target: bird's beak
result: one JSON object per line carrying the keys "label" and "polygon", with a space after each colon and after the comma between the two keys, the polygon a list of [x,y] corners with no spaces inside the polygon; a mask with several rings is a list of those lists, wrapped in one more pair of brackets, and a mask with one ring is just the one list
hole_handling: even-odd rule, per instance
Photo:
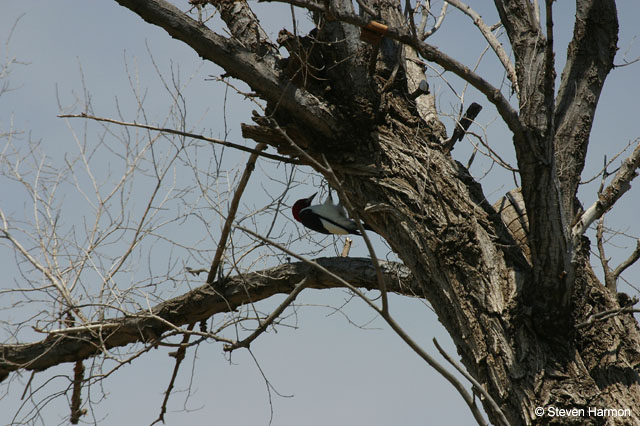
{"label": "bird's beak", "polygon": [[317,192],[315,193],[306,199],[310,204],[314,198],[317,194]]}

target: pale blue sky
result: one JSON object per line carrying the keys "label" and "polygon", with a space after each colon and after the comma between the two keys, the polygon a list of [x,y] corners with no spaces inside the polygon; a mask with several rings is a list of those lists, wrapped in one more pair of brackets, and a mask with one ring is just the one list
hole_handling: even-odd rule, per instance
{"label": "pale blue sky", "polygon": [[[178,67],[183,82],[193,75],[192,83],[186,88],[188,126],[216,137],[224,137],[223,109],[224,85],[204,79],[222,72],[215,64],[203,63],[190,49],[112,1],[5,1],[1,1],[0,41],[7,39],[10,27],[23,13],[7,49],[2,45],[0,57],[14,56],[29,65],[15,65],[9,82],[18,89],[0,98],[0,125],[3,132],[12,118],[15,128],[26,131],[56,162],[76,149],[66,122],[59,118],[58,93],[62,106],[70,106],[83,92],[83,78],[96,115],[116,118],[118,104],[125,120],[137,119],[125,66],[136,70],[141,86],[148,88],[147,112],[150,123],[159,123],[164,117],[169,99],[153,68],[147,46],[165,77]],[[453,388],[405,346],[379,319],[369,324],[367,331],[356,327],[326,306],[340,307],[350,295],[340,290],[303,292],[296,315],[288,322],[298,328],[279,327],[277,333],[267,333],[252,345],[253,354],[277,391],[292,398],[272,394],[274,426],[354,425],[381,426],[385,425],[472,424],[472,416]],[[177,382],[178,391],[186,389],[192,379],[191,395],[185,404],[185,391],[173,395],[166,418],[167,425],[267,425],[270,417],[269,400],[265,382],[247,351],[239,350],[228,361],[219,344],[204,344],[189,353]],[[173,349],[160,348],[124,367],[102,383],[107,398],[94,406],[95,420],[105,425],[148,424],[156,418],[175,362],[166,354]],[[598,111],[585,176],[590,176],[601,167],[603,155],[614,153],[638,136],[638,64],[614,70],[606,85]],[[401,324],[432,354],[439,358],[430,340],[435,336],[453,356],[457,352],[432,311],[419,299],[391,297],[391,308]],[[471,66],[485,45],[469,20],[450,8],[451,14],[431,42]],[[485,125],[490,145],[510,162],[514,157],[510,136],[486,100],[471,88],[465,94],[466,105],[475,100],[485,107],[477,120]],[[608,217],[608,224],[636,237],[640,232],[637,216],[640,194],[636,184]],[[620,53],[616,63],[621,63],[623,53],[630,47],[629,59],[640,55],[640,48],[633,43],[640,17],[640,6],[634,1],[619,2],[621,28]],[[283,189],[265,179],[265,172],[281,178],[286,172],[260,160],[258,170],[241,207],[245,213],[265,200],[264,187],[276,194]],[[250,122],[250,110],[256,107],[229,91],[226,116],[229,140],[242,144],[239,123]],[[570,1],[555,3],[557,63],[564,64],[564,50],[572,31]],[[259,16],[271,35],[290,23],[288,8],[280,5],[259,4]],[[21,381],[13,381],[0,402],[0,424],[10,423],[29,375],[23,374]],[[513,187],[512,178],[495,167],[481,182],[491,203]],[[28,202],[13,184],[0,187],[0,208],[10,212],[25,211]],[[456,99],[442,80],[431,78],[431,89],[440,95],[439,107],[445,115],[457,111]],[[69,412],[64,396],[48,404],[42,413],[44,424],[58,424]],[[7,289],[19,282],[13,256],[0,245],[0,268],[9,272],[0,286]],[[68,193],[61,209],[69,223],[80,219],[84,211],[79,196]],[[356,323],[367,324],[375,315],[358,301],[352,301],[342,310]],[[630,253],[636,242],[622,236],[608,249],[614,266]],[[488,52],[479,70],[497,85],[504,78],[494,57]],[[202,229],[195,225],[167,229],[167,233],[186,240],[201,237]],[[72,375],[70,363],[35,375],[34,387],[57,375]],[[287,203],[315,192],[316,178],[290,192]],[[581,188],[581,198],[586,207],[594,201],[598,182]],[[479,155],[472,166],[473,175],[481,177],[492,163]],[[227,170],[246,159],[246,155],[229,151],[224,155]],[[466,164],[470,151],[468,141],[455,148],[455,157]],[[490,25],[497,19],[488,2],[479,2],[483,16]],[[47,386],[52,394],[68,386],[65,378],[54,378]],[[297,235],[295,223],[283,219],[278,222],[286,232]],[[363,243],[357,238],[351,255],[367,255]],[[447,72],[445,79],[460,91],[460,80]],[[98,137],[101,127],[90,123],[88,134]],[[310,251],[308,240],[297,242],[297,250]],[[82,132],[84,122],[77,120],[70,122],[75,131]],[[212,214],[212,232],[217,235],[219,218]],[[258,305],[265,312],[282,298]],[[625,275],[633,281],[640,269],[636,266]],[[380,241],[375,244],[380,257],[387,255]],[[620,289],[636,296],[639,292],[623,284]],[[95,386],[91,395],[95,402],[102,396]],[[185,8],[187,0],[176,1],[177,6]],[[182,287],[166,291],[181,294]],[[443,119],[450,130],[451,119]],[[200,243],[215,245],[214,239]]]}

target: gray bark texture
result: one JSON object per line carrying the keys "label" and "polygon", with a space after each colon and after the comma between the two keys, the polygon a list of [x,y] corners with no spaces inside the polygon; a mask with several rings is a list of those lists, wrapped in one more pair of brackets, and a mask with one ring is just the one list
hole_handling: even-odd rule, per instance
{"label": "gray bark texture", "polygon": [[[578,328],[591,314],[622,307],[628,300],[603,286],[589,266],[589,239],[571,232],[583,209],[576,197],[598,98],[615,55],[618,30],[616,6],[614,0],[578,0],[574,32],[557,96],[547,29],[539,24],[530,0],[494,1],[514,52],[519,104],[515,111],[499,92],[468,68],[414,36],[396,1],[369,4],[388,29],[377,46],[360,41],[360,31],[370,18],[355,12],[350,1],[319,2],[285,1],[312,10],[318,28],[303,37],[281,33],[280,40],[290,54],[282,58],[247,7],[217,4],[233,38],[223,38],[163,0],[115,0],[151,24],[160,27],[210,61],[222,66],[229,76],[245,81],[268,105],[267,117],[255,116],[254,123],[243,125],[243,134],[313,167],[335,185],[336,178],[362,219],[389,243],[405,265],[383,264],[389,291],[427,298],[452,337],[466,370],[488,391],[512,425],[544,424],[609,425],[603,417],[562,418],[536,417],[533,408],[552,405],[569,409],[591,407],[631,409],[632,416],[618,419],[616,424],[640,424],[640,336],[637,322],[628,312]],[[467,80],[493,102],[512,132],[522,186],[491,207],[474,178],[441,147],[446,135],[430,93],[411,100],[406,95],[416,88],[416,57],[435,62]],[[33,344],[1,348],[0,375],[21,368],[40,370],[94,355],[100,338],[110,346],[124,345],[166,332],[165,324],[152,319],[120,318],[99,336],[87,332],[80,336],[57,335]],[[230,304],[224,304],[202,288],[157,307],[156,314],[176,325],[191,323],[246,302],[244,289],[235,294],[233,281],[225,286]],[[280,292],[289,293],[302,276],[319,276],[310,267],[292,263],[244,278],[253,301]],[[377,288],[375,274],[368,260],[325,260],[326,266],[357,286]],[[489,403],[484,406],[492,423],[500,417]],[[313,287],[340,285],[320,276]]]}

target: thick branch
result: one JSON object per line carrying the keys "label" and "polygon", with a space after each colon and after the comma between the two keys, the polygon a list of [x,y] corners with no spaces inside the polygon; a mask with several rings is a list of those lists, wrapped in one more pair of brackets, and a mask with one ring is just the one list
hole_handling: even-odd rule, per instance
{"label": "thick branch", "polygon": [[234,39],[240,42],[247,48],[261,55],[268,53],[273,54],[277,54],[277,50],[274,44],[270,40],[267,34],[261,26],[257,18],[245,0],[228,2],[224,1],[215,1],[211,2],[220,13],[221,18],[225,21]]}
{"label": "thick branch", "polygon": [[[411,32],[409,28],[388,26],[383,36],[403,43],[412,47],[424,58],[441,66],[466,81],[482,93],[494,104],[511,131],[518,137],[524,140],[525,131],[519,119],[517,111],[511,106],[509,102],[500,91],[486,80],[465,65],[434,47],[417,39]],[[331,11],[335,19],[361,27],[365,27],[371,22],[366,18],[350,13]],[[330,13],[323,4],[305,0],[268,0],[270,1],[286,3],[305,8],[315,12]]]}
{"label": "thick branch", "polygon": [[[516,71],[521,84],[520,90],[526,84],[523,80],[525,71],[524,66],[526,59],[536,55],[536,51],[539,47],[541,31],[538,20],[535,17],[535,12],[533,6],[529,0],[494,0],[501,22],[505,29],[511,44],[516,61],[516,66],[521,65]],[[527,86],[534,82],[528,82]]]}
{"label": "thick branch", "polygon": [[538,22],[535,18],[535,13],[530,0],[494,0],[495,5],[510,42],[515,60],[515,70],[518,82],[519,94],[519,103],[522,111],[538,111],[538,105],[542,100],[542,93],[538,90],[541,79],[543,57],[541,53],[544,48],[545,41]]}
{"label": "thick branch", "polygon": [[334,134],[337,128],[337,119],[327,105],[308,92],[289,83],[277,73],[271,65],[272,61],[269,55],[261,56],[239,45],[238,43],[216,34],[203,24],[191,18],[171,4],[164,0],[115,0],[121,5],[133,11],[146,21],[164,29],[174,38],[184,42],[197,52],[201,57],[219,65],[231,76],[245,82],[264,99],[271,101],[293,114],[319,133],[328,137]]}
{"label": "thick branch", "polygon": [[555,141],[556,160],[562,195],[562,203],[569,217],[573,218],[579,209],[575,197],[586,157],[589,139],[597,105],[606,77],[612,68],[615,54],[617,50],[618,24],[616,7],[614,0],[582,0],[577,2],[576,17],[573,38],[568,47],[566,65],[563,71],[556,101],[556,108],[554,121],[556,126]]}
{"label": "thick branch", "polygon": [[561,205],[562,194],[558,180],[554,154],[553,91],[554,73],[552,43],[552,15],[547,16],[547,38],[543,33],[536,16],[535,8],[529,0],[494,0],[499,14],[513,48],[520,91],[518,100],[520,108],[519,118],[526,131],[524,138],[514,135],[514,142],[522,186],[522,192],[529,223],[528,239],[533,269],[533,279],[524,287],[525,298],[531,301],[535,316],[543,320],[537,322],[537,327],[558,330],[558,324],[569,322],[568,308],[574,279],[575,265],[572,261],[574,252],[569,226],[571,219]]}
{"label": "thick branch", "polygon": [[[317,289],[343,287],[337,280],[319,272],[309,263],[297,262],[278,266],[270,269],[232,277],[225,280],[224,295],[220,295],[210,286],[204,285],[183,295],[159,304],[152,308],[151,312],[143,311],[124,317],[118,317],[100,324],[76,327],[67,331],[62,330],[38,342],[26,344],[0,344],[0,381],[4,380],[10,372],[22,369],[40,371],[65,362],[73,362],[91,357],[111,348],[142,342],[156,341],[165,332],[180,326],[200,321],[219,313],[232,311],[243,304],[263,300],[275,294],[290,293],[301,280],[306,278],[308,287]],[[378,289],[375,269],[370,259],[360,258],[339,258],[318,258],[318,263],[355,286],[368,289]],[[410,295],[419,294],[419,287],[408,270],[401,264],[390,262],[380,262],[381,267],[388,291]]]}

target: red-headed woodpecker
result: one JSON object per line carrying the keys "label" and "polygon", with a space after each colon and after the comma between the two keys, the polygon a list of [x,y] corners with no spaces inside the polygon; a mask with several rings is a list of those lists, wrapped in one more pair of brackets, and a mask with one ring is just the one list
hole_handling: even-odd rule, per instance
{"label": "red-headed woodpecker", "polygon": [[[292,208],[292,213],[294,218],[308,228],[324,234],[336,234],[343,235],[350,234],[361,235],[354,220],[348,218],[344,207],[339,202],[336,206],[329,195],[323,204],[310,205],[317,192],[309,197],[301,199],[295,202]],[[363,224],[366,230],[372,230],[368,225]]]}

